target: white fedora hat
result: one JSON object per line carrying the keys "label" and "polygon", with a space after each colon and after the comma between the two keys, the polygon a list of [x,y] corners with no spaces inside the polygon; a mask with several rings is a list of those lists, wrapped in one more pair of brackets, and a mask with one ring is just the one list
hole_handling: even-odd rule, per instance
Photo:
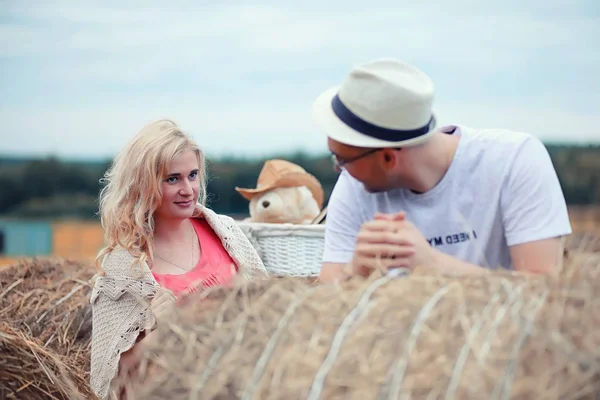
{"label": "white fedora hat", "polygon": [[433,82],[427,75],[412,65],[394,59],[378,59],[353,68],[341,86],[332,87],[321,94],[315,101],[313,107],[313,119],[318,126],[325,131],[326,135],[336,141],[352,146],[373,148],[380,147],[405,147],[419,144],[426,140],[435,130],[436,120],[432,107],[435,89]]}

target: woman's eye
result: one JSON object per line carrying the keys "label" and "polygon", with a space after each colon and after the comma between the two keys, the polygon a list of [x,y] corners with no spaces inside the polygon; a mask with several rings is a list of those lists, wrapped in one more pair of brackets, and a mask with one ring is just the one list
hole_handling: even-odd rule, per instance
{"label": "woman's eye", "polygon": [[198,172],[192,172],[190,175],[191,178],[196,178],[198,174]]}
{"label": "woman's eye", "polygon": [[176,177],[168,177],[166,180],[166,182],[171,183],[175,183],[177,179]]}

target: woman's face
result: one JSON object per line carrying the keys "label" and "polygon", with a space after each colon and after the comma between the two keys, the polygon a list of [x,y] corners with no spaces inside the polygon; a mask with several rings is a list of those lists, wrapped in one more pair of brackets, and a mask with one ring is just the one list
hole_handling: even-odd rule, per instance
{"label": "woman's face", "polygon": [[156,217],[172,219],[185,219],[191,217],[194,211],[199,194],[200,187],[199,166],[198,160],[195,152],[191,150],[186,150],[177,156],[172,162],[169,169],[167,177],[161,182],[162,190],[162,197],[160,206],[155,213]]}

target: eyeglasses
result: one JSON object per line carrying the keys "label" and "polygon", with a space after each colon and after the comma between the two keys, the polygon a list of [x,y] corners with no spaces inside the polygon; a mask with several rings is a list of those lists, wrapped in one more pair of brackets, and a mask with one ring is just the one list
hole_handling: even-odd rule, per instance
{"label": "eyeglasses", "polygon": [[[378,151],[383,150],[383,148],[374,148],[358,155],[347,159],[340,159],[336,154],[332,153],[331,158],[334,168],[341,170],[345,168],[343,167],[348,164],[358,160],[374,153]],[[400,150],[403,148],[394,148],[394,150]]]}

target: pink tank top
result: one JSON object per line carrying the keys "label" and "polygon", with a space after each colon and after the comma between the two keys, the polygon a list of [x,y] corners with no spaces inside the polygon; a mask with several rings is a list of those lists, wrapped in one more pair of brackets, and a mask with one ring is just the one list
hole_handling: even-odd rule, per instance
{"label": "pink tank top", "polygon": [[228,284],[237,272],[237,267],[234,261],[224,248],[219,238],[207,222],[203,219],[195,218],[190,218],[194,227],[201,246],[201,258],[195,267],[191,270],[183,274],[160,274],[152,273],[158,284],[165,288],[170,290],[176,295],[186,292],[194,292],[196,286],[201,286],[208,287]]}

